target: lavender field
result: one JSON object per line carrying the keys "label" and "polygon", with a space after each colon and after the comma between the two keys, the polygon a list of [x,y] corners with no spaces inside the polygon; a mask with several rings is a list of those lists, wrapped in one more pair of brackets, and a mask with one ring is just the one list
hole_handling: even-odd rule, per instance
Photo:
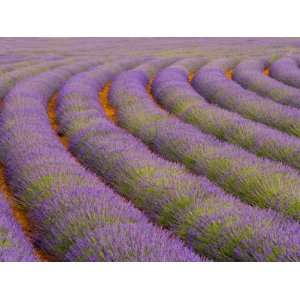
{"label": "lavender field", "polygon": [[0,261],[122,261],[141,262],[286,261],[300,261],[300,39],[294,38],[0,38]]}

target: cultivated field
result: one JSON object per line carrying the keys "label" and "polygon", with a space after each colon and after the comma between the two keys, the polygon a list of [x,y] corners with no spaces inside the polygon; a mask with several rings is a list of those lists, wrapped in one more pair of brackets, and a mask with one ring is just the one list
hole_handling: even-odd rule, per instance
{"label": "cultivated field", "polygon": [[208,38],[114,38],[24,39],[2,38],[0,45],[0,261],[182,261],[186,262],[227,261],[300,261],[300,39]]}

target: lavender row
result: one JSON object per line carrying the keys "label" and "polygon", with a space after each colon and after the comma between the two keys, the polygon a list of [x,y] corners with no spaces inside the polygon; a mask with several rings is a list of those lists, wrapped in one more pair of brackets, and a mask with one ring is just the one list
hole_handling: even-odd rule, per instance
{"label": "lavender row", "polygon": [[[50,71],[19,84],[5,97],[5,106],[2,114],[0,147],[1,151],[1,159],[6,167],[8,180],[19,202],[20,207],[25,211],[35,229],[33,236],[36,244],[47,253],[62,261],[200,261],[205,259],[198,256],[186,247],[178,240],[165,231],[150,224],[142,213],[116,194],[97,178],[85,169],[67,152],[50,126],[47,115],[47,104],[50,97],[63,83],[70,76],[92,65],[88,62],[82,62]],[[135,63],[131,62],[126,64],[127,68]]]}
{"label": "lavender row", "polygon": [[[69,80],[60,92],[58,106],[58,117],[61,130],[68,136],[70,143],[70,150],[82,163],[102,177],[120,193],[126,196],[154,222],[169,229],[200,253],[217,260],[226,261],[280,261],[299,260],[300,256],[299,242],[300,236],[300,228],[298,223],[284,218],[276,212],[252,207],[227,194],[203,177],[193,175],[180,165],[163,159],[151,152],[145,145],[122,129],[107,120],[98,102],[97,91],[113,78],[105,75],[107,70],[99,68],[98,74],[87,72]],[[149,74],[153,74],[153,70],[165,64],[157,62],[155,67],[152,63],[139,68],[134,71],[124,73],[113,82],[111,94],[111,99],[118,108],[118,117],[122,117],[126,107],[133,112],[133,120],[139,119],[143,125],[141,129],[146,135],[150,137],[148,126],[153,135],[159,134],[154,129],[151,123],[155,120],[163,121],[163,117],[155,115],[151,112],[143,113],[135,105],[141,106],[136,100],[144,96]],[[84,77],[84,85],[79,89],[75,88],[81,81]],[[136,82],[133,77],[143,81],[142,90],[140,86],[140,81]]]}
{"label": "lavender row", "polygon": [[15,86],[18,81],[24,80],[31,76],[37,75],[39,73],[44,72],[52,68],[58,67],[64,64],[68,63],[72,63],[77,62],[71,59],[67,59],[63,60],[53,61],[48,61],[39,63],[32,66],[27,66],[23,68],[18,68],[13,70],[9,72],[4,73],[0,75],[0,98],[4,97],[9,91],[11,89]]}
{"label": "lavender row", "polygon": [[270,69],[270,73],[271,77],[283,82],[288,85],[292,86],[296,88],[300,88],[300,72],[299,65],[297,61],[297,59],[294,59],[290,57],[286,57],[277,60],[271,64]]}
{"label": "lavender row", "polygon": [[[51,59],[36,63],[32,65],[21,67],[23,68],[14,68],[10,71],[4,73],[0,75],[0,98],[4,97],[9,91],[11,89],[15,86],[18,81],[25,80],[40,73],[45,72],[53,68],[61,66],[68,64],[76,63],[81,61],[80,57],[72,57],[74,58],[55,59]],[[90,61],[96,61],[100,64],[103,60],[98,58],[96,59],[90,59]]]}
{"label": "lavender row", "polygon": [[227,69],[231,67],[227,59],[220,59],[208,64],[202,68],[200,70],[193,79],[192,84],[195,89],[208,101],[225,109],[236,112],[244,117],[264,124],[298,137],[300,136],[300,111],[295,108],[276,103],[270,99],[262,97],[251,91],[244,89],[237,83],[232,80],[227,79],[224,74]]}
{"label": "lavender row", "polygon": [[[0,261],[36,261],[37,257],[34,253],[32,246],[26,238],[20,226],[15,219],[9,206],[6,202],[5,197],[0,193]],[[10,88],[20,80],[28,75],[31,75],[45,69],[57,66],[62,64],[62,62],[56,63],[51,63],[47,62],[41,63],[36,63],[33,61],[25,61],[11,64],[3,65],[0,66],[1,73],[2,73],[0,78],[2,85],[0,92],[2,96],[6,94]]]}
{"label": "lavender row", "polygon": [[263,73],[264,69],[269,68],[271,62],[267,59],[250,59],[242,62],[235,68],[234,73],[233,79],[243,86],[245,88],[253,91],[259,94],[264,97],[268,97],[279,103],[286,105],[289,105],[293,107],[300,108],[300,91],[293,87],[287,85],[268,76]]}
{"label": "lavender row", "polygon": [[12,262],[21,261],[37,261],[37,257],[34,253],[32,246],[29,242],[25,237],[20,226],[17,223],[13,216],[11,208],[8,205],[3,195],[0,193],[0,261],[3,262],[14,261]]}
{"label": "lavender row", "polygon": [[[300,170],[300,141],[299,139],[260,123],[255,122],[245,118],[234,112],[228,111],[208,102],[192,88],[188,81],[188,77],[192,70],[193,65],[184,67],[179,62],[161,71],[155,79],[153,83],[152,90],[157,101],[161,105],[170,112],[174,114],[184,121],[193,125],[206,133],[214,135],[218,138],[227,142],[238,145],[260,156],[280,161]],[[215,96],[222,101],[222,96]]]}

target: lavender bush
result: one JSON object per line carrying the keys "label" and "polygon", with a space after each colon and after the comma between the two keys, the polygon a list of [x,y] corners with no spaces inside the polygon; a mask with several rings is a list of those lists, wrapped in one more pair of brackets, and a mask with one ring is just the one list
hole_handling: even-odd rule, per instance
{"label": "lavender bush", "polygon": [[272,63],[270,67],[270,76],[288,85],[298,88],[300,87],[300,72],[298,64],[298,60],[295,58],[288,57],[284,57],[284,58],[279,59]]}
{"label": "lavender bush", "polygon": [[233,78],[240,84],[245,88],[253,91],[265,97],[268,97],[279,103],[286,105],[289,105],[293,107],[300,108],[300,91],[293,87],[289,86],[270,77],[263,74],[263,70],[269,67],[271,63],[266,59],[252,59],[241,62],[235,69]]}

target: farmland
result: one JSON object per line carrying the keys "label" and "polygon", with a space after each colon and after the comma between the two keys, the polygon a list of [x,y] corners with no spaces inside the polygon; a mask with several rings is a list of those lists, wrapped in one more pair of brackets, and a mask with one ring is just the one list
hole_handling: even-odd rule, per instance
{"label": "farmland", "polygon": [[0,47],[0,261],[151,261],[170,262],[255,261],[300,261],[300,39],[286,38],[29,38],[1,38]]}

